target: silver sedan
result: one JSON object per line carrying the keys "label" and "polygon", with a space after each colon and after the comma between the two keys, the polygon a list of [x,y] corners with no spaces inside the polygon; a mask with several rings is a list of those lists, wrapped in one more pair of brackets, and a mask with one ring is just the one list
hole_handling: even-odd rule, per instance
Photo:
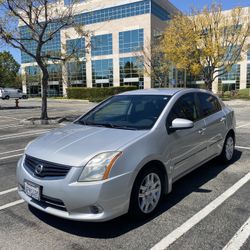
{"label": "silver sedan", "polygon": [[218,156],[225,162],[230,162],[233,158],[235,142],[235,123],[234,112],[223,104],[221,100],[210,92],[196,89],[150,89],[127,92],[112,97],[106,100],[68,126],[49,132],[30,143],[26,148],[23,156],[19,161],[17,167],[18,191],[20,196],[32,206],[47,213],[67,219],[86,221],[106,221],[128,212],[138,218],[145,218],[155,212],[165,194],[171,192],[172,184],[180,178],[206,162]]}

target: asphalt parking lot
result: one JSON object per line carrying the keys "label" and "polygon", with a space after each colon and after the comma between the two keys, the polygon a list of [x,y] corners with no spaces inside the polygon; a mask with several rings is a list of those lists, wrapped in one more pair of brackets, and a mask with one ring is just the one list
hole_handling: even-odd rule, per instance
{"label": "asphalt parking lot", "polygon": [[[20,100],[20,109],[12,109],[14,101],[0,101],[0,245],[0,249],[138,249],[183,249],[234,249],[250,250],[250,244],[250,124],[250,102],[244,101],[231,101],[226,103],[235,109],[237,124],[237,147],[233,163],[229,165],[223,165],[214,159],[175,183],[172,192],[164,200],[155,216],[143,222],[133,221],[125,215],[109,222],[97,223],[72,222],[48,215],[30,207],[20,199],[17,193],[15,174],[16,164],[26,145],[38,136],[53,128],[66,125],[20,125],[20,120],[31,117],[38,117],[40,110],[40,99]],[[49,100],[49,116],[78,116],[90,109],[94,104],[82,101]]]}

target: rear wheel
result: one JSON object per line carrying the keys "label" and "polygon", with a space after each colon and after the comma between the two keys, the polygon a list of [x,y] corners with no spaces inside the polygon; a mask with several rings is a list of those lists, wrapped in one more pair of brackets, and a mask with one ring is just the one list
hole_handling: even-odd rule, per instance
{"label": "rear wheel", "polygon": [[10,100],[8,99],[11,97],[7,96],[5,98],[6,100]]}
{"label": "rear wheel", "polygon": [[221,160],[222,158],[223,162],[227,163],[231,161],[233,159],[235,147],[235,139],[232,133],[228,134],[225,140],[223,148],[221,155]]}
{"label": "rear wheel", "polygon": [[151,168],[149,167],[141,172],[136,179],[133,188],[131,196],[129,213],[134,217],[141,219],[145,218],[153,214],[158,206],[163,195],[163,190],[164,182],[163,173],[157,168],[153,167]]}

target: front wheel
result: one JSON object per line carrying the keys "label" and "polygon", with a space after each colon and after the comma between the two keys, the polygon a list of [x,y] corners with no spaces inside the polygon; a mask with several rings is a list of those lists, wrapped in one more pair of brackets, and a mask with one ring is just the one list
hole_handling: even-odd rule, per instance
{"label": "front wheel", "polygon": [[138,176],[134,184],[131,196],[129,213],[134,217],[138,219],[143,219],[153,214],[158,206],[163,195],[163,180],[164,180],[162,172],[157,168],[151,167],[153,168],[148,168],[142,171]]}
{"label": "front wheel", "polygon": [[225,141],[221,155],[221,160],[222,158],[223,162],[228,163],[233,159],[235,147],[235,140],[233,135],[232,134],[228,134],[225,140]]}

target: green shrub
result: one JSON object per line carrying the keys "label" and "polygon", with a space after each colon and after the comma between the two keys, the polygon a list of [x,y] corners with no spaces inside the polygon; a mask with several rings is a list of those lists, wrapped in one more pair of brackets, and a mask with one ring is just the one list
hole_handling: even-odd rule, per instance
{"label": "green shrub", "polygon": [[229,91],[225,91],[223,94],[223,96],[227,96],[230,97],[231,96],[231,92]]}
{"label": "green shrub", "polygon": [[138,88],[135,86],[131,86],[129,87],[119,87],[99,88],[93,88],[75,87],[71,87],[67,88],[67,95],[69,99],[83,99],[88,100],[94,102],[99,102],[113,95],[128,91],[135,90]]}
{"label": "green shrub", "polygon": [[250,88],[246,88],[248,89],[241,89],[238,91],[238,95],[236,96],[243,97],[250,97]]}

